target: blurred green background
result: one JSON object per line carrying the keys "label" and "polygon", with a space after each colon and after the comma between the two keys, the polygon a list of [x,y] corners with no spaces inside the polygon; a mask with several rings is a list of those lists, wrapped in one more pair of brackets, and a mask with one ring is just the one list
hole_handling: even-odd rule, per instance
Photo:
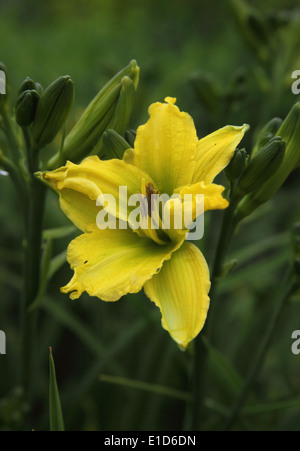
{"label": "blurred green background", "polygon": [[[261,127],[272,117],[284,117],[299,97],[291,93],[292,71],[300,69],[299,9],[297,0],[279,0],[247,1],[261,19],[252,26],[238,21],[230,1],[164,0],[54,0],[50,2],[2,0],[0,4],[0,60],[6,64],[11,82],[13,102],[23,79],[28,75],[45,86],[61,75],[69,74],[74,82],[77,96],[67,127],[72,126],[84,108],[103,85],[132,59],[136,59],[141,71],[135,107],[130,126],[134,129],[147,120],[147,108],[151,102],[174,96],[180,108],[192,114],[200,137],[224,125],[250,123],[251,129],[242,144],[250,151]],[[188,426],[186,412],[192,352],[182,353],[161,328],[159,312],[142,293],[128,296],[116,303],[106,303],[84,295],[74,303],[58,291],[71,277],[69,266],[64,263],[51,279],[39,315],[34,376],[34,408],[30,415],[17,388],[20,338],[19,315],[22,281],[23,228],[19,201],[7,177],[0,176],[0,327],[7,335],[7,356],[0,355],[0,429],[23,429],[47,430],[49,426],[48,403],[48,347],[52,345],[67,430],[181,430]],[[279,282],[292,254],[290,232],[294,223],[300,220],[299,196],[300,186],[298,169],[289,178],[276,196],[243,224],[234,240],[231,253],[239,262],[233,272],[220,284],[206,382],[205,403],[202,430],[221,429],[227,410],[233,403],[268,322]],[[300,358],[291,353],[291,333],[300,327],[299,297],[295,296],[285,307],[270,349],[249,400],[257,408],[243,414],[236,425],[236,429],[275,430],[300,430]],[[221,212],[206,214],[206,232],[200,246],[211,265],[220,226]],[[45,224],[46,229],[70,224],[61,212],[55,195],[49,192]],[[128,385],[128,380],[160,385],[181,391],[161,394]],[[62,255],[71,239],[74,233],[54,241],[53,256]],[[275,408],[273,403],[287,401]],[[262,411],[261,404],[269,405]]]}

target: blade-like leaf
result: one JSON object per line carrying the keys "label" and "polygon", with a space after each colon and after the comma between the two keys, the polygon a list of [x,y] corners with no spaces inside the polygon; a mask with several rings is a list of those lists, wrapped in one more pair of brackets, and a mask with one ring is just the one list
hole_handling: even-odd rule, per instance
{"label": "blade-like leaf", "polygon": [[101,374],[98,379],[102,382],[106,382],[119,385],[126,387],[149,392],[178,399],[186,402],[190,401],[190,394],[182,390],[156,384],[144,382],[144,381],[133,380],[128,378],[121,377]]}
{"label": "blade-like leaf", "polygon": [[50,431],[64,431],[64,423],[59,394],[56,378],[56,374],[54,361],[52,353],[52,349],[50,346],[49,361],[49,369],[50,373],[49,384],[49,402],[50,424]]}

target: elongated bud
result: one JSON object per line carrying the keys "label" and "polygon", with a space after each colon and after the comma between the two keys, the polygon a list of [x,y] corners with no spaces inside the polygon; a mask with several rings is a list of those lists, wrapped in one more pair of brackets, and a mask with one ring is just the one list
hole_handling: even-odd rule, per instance
{"label": "elongated bud", "polygon": [[5,65],[1,62],[0,63],[0,110],[5,107],[8,107],[10,94],[10,83],[7,74],[7,70]]}
{"label": "elongated bud", "polygon": [[252,152],[252,158],[257,152],[257,151],[263,147],[269,141],[276,135],[278,135],[278,131],[283,121],[281,118],[276,117],[272,119],[261,129],[261,130],[258,136],[258,138]]}
{"label": "elongated bud", "polygon": [[249,156],[245,149],[239,149],[237,148],[233,157],[229,164],[225,169],[225,174],[227,178],[229,181],[233,181],[239,178],[246,168],[247,166]]}
{"label": "elongated bud", "polygon": [[104,131],[108,128],[110,128],[109,123],[113,116],[118,102],[122,85],[122,80],[125,76],[130,78],[134,88],[136,90],[139,78],[139,68],[133,59],[130,64],[118,73],[108,82],[87,107],[78,121],[66,137],[62,153],[53,157],[48,164],[48,167],[52,169],[59,166],[69,160],[73,162],[77,162],[91,153],[96,153],[100,150],[95,147],[101,138]]}
{"label": "elongated bud", "polygon": [[22,127],[27,127],[33,122],[35,115],[39,99],[39,95],[36,90],[27,90],[23,92],[18,97],[15,109],[15,115],[17,124]]}
{"label": "elongated bud", "polygon": [[122,78],[121,83],[120,91],[118,100],[113,116],[109,124],[109,128],[114,130],[118,133],[122,135],[124,134],[127,128],[133,108],[134,101],[135,95],[135,89],[133,81],[127,76]]}
{"label": "elongated bud", "polygon": [[129,147],[130,149],[130,144],[121,136],[115,130],[109,129],[103,133],[103,151],[106,158],[115,158],[122,159],[124,153]]}
{"label": "elongated bud", "polygon": [[283,160],[286,146],[286,143],[279,137],[275,137],[268,142],[250,161],[246,169],[239,180],[237,187],[237,191],[241,194],[246,194],[254,191],[260,188],[262,184],[266,182],[269,178],[273,176],[279,168]]}
{"label": "elongated bud", "polygon": [[241,219],[247,216],[259,206],[270,199],[277,191],[289,175],[298,165],[300,154],[300,149],[299,145],[300,139],[300,102],[299,102],[293,106],[293,107],[277,132],[286,143],[286,149],[284,157],[279,169],[276,172],[270,179],[263,184],[259,190],[245,197],[238,206],[237,211],[238,217]]}
{"label": "elongated bud", "polygon": [[62,76],[53,82],[41,95],[38,104],[35,117],[32,128],[32,136],[34,144],[37,148],[41,148],[50,143],[55,137],[65,122],[70,112],[74,99],[74,86],[70,76]]}
{"label": "elongated bud", "polygon": [[66,159],[74,162],[78,162],[83,158],[88,155],[94,150],[96,145],[107,127],[110,120],[113,114],[115,104],[117,100],[119,92],[119,86],[117,85],[112,88],[103,99],[100,107],[94,110],[90,109],[90,114],[86,114],[86,110],[65,139],[62,155],[61,165]]}
{"label": "elongated bud", "polygon": [[[119,96],[115,107],[113,115],[107,125],[107,129],[115,130],[118,134],[123,135],[125,132],[133,109],[135,93],[135,90],[133,82],[128,76],[124,76],[121,81]],[[101,157],[104,151],[103,148],[103,141],[104,140],[100,139],[94,149],[92,153],[96,153]]]}

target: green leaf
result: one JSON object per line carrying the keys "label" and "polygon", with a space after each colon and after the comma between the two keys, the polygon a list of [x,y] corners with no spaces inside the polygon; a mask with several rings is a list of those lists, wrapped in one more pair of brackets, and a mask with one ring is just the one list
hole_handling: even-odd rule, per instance
{"label": "green leaf", "polygon": [[52,239],[49,238],[46,243],[45,249],[43,255],[41,265],[41,274],[39,288],[37,295],[33,303],[29,306],[28,311],[31,312],[40,306],[43,300],[44,296],[46,292],[48,282],[54,275],[63,265],[66,261],[66,255],[67,251],[65,250],[56,256],[51,259],[52,251]]}
{"label": "green leaf", "polygon": [[67,259],[66,260],[67,251],[65,250],[63,251],[51,259],[49,265],[47,277],[48,281],[52,278],[57,271],[66,263]]}
{"label": "green leaf", "polygon": [[182,390],[172,388],[165,386],[145,382],[122,377],[101,374],[98,379],[102,382],[106,382],[123,386],[129,388],[137,389],[161,395],[170,397],[181,400],[186,402],[191,400],[190,394]]}
{"label": "green leaf", "polygon": [[59,394],[56,378],[56,374],[54,361],[52,353],[52,349],[50,346],[49,361],[49,369],[50,373],[49,384],[49,403],[50,425],[50,431],[64,431],[64,423]]}
{"label": "green leaf", "polygon": [[47,287],[48,275],[49,267],[52,254],[53,244],[52,239],[49,238],[45,243],[41,263],[40,277],[39,286],[38,292],[34,300],[28,308],[28,311],[31,312],[40,306],[42,300]]}
{"label": "green leaf", "polygon": [[259,414],[272,412],[289,409],[292,408],[299,408],[300,406],[300,398],[297,398],[293,399],[287,400],[268,402],[270,403],[264,403],[255,405],[251,405],[245,406],[242,412],[243,415],[255,415]]}
{"label": "green leaf", "polygon": [[209,360],[209,366],[210,370],[219,381],[219,382],[230,396],[230,397],[238,395],[243,385],[243,379],[230,361],[223,354],[210,344],[210,342],[204,337],[202,337],[204,346],[205,346],[208,352]]}
{"label": "green leaf", "polygon": [[[98,356],[89,369],[82,375],[80,375],[74,387],[69,384],[64,391],[64,405],[70,404],[73,405],[80,400],[82,396],[90,390],[91,386],[96,380],[103,369],[107,367],[112,371],[120,375],[124,375],[124,369],[120,366],[118,356],[128,347],[132,344],[145,329],[148,324],[143,317],[132,323],[132,326],[121,331],[114,341],[110,345],[105,347],[102,352],[99,352]],[[101,349],[104,347],[100,341]],[[75,328],[72,332],[76,333]],[[58,315],[56,319],[60,319]],[[88,346],[88,342],[84,343]]]}
{"label": "green leaf", "polygon": [[[58,322],[64,327],[65,327],[77,336],[81,343],[82,343],[93,353],[99,358],[102,359],[108,354],[107,347],[93,331],[79,318],[69,309],[62,307],[60,303],[47,296],[44,303],[43,302],[42,308]],[[122,371],[119,364],[117,362],[112,364],[112,369],[119,373]]]}

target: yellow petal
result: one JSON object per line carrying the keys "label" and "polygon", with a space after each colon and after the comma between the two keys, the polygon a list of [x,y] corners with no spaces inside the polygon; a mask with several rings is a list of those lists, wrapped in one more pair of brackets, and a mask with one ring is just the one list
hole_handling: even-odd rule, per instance
{"label": "yellow petal", "polygon": [[[179,188],[174,192],[175,196],[177,193],[180,197],[174,201],[172,200],[167,201],[164,207],[164,214],[167,218],[170,216],[171,227],[166,232],[172,241],[180,241],[186,234],[188,230],[187,229],[196,218],[208,210],[223,209],[227,208],[229,206],[229,202],[223,198],[222,194],[225,188],[221,185],[210,183],[206,186],[204,182],[200,182],[193,185]],[[174,227],[175,222],[181,223],[181,227]],[[177,219],[174,219],[175,215]]]}
{"label": "yellow petal", "polygon": [[152,277],[161,267],[164,261],[170,258],[173,251],[180,246],[173,243],[165,246],[159,245],[147,238],[141,238],[130,229],[118,230],[105,229],[83,234],[73,240],[68,247],[67,258],[74,272],[73,279],[61,290],[65,293],[71,292],[70,299],[76,299],[85,291],[91,296],[95,296],[105,301],[115,301],[125,294],[139,292],[146,281]]}
{"label": "yellow petal", "polygon": [[[112,195],[117,203],[110,209],[109,205],[104,209],[114,215],[115,205],[117,210],[116,213],[117,218],[126,221],[131,208],[127,208],[127,201],[128,197],[140,191],[142,177],[148,182],[152,182],[151,178],[137,167],[125,163],[124,161],[115,159],[103,161],[96,156],[85,158],[79,165],[69,162],[63,167],[55,171],[42,174],[43,179],[52,185],[54,189],[58,191],[60,195],[61,208],[73,223],[83,231],[88,231],[96,228],[96,218],[100,208],[96,204],[99,194]],[[127,197],[120,201],[119,192],[119,186],[127,187]]]}
{"label": "yellow petal", "polygon": [[88,193],[83,193],[77,190],[64,188],[60,193],[60,204],[61,208],[66,215],[73,223],[77,228],[84,232],[93,230],[97,228],[96,221],[97,215],[99,212],[99,207],[96,206],[96,201],[90,198]]}
{"label": "yellow petal", "polygon": [[193,176],[192,183],[203,181],[207,184],[213,181],[216,176],[227,166],[232,158],[236,148],[242,139],[245,133],[250,128],[245,123],[242,127],[228,126],[224,127],[199,140],[197,147],[196,165]]}
{"label": "yellow petal", "polygon": [[172,194],[175,188],[191,183],[192,176],[194,169],[196,152],[196,148],[198,140],[193,120],[188,114],[180,111],[178,107],[173,104],[175,100],[168,97],[164,100],[168,103],[155,103],[151,105],[149,109],[150,119],[143,125],[138,128],[134,149],[128,149],[124,155],[124,161],[132,164],[138,167],[150,175],[160,193]]}
{"label": "yellow petal", "polygon": [[[186,196],[191,195],[193,201],[191,204],[193,208],[193,219],[197,218],[196,217],[196,194],[203,195],[204,205],[204,212],[210,210],[220,209],[224,209],[228,207],[229,203],[222,195],[225,189],[224,186],[211,183],[205,184],[204,182],[200,182],[193,185],[181,188],[176,191],[181,195],[183,202]],[[183,203],[183,208],[185,208],[185,202]]]}
{"label": "yellow petal", "polygon": [[203,327],[205,322],[209,305],[209,298],[208,294],[210,287],[209,272],[206,261],[198,248],[191,243],[185,242],[181,248],[174,253],[169,261],[165,262],[160,272],[147,282],[144,287],[145,293],[160,309],[162,316],[162,325],[169,333],[182,349],[185,349],[192,340],[196,337]]}

